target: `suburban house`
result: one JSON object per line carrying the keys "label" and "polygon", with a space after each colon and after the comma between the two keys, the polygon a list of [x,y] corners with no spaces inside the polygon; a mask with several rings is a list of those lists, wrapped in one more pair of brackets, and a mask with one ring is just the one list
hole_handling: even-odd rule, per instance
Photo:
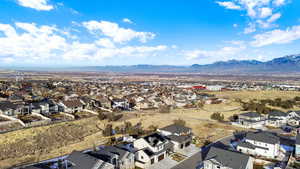
{"label": "suburban house", "polygon": [[70,169],[114,169],[114,166],[111,164],[103,161],[87,154],[77,151],[73,151],[66,159],[67,164],[68,166],[71,165]]}
{"label": "suburban house", "polygon": [[289,110],[288,115],[289,118],[298,117],[300,118],[300,111],[290,111]]}
{"label": "suburban house", "polygon": [[274,133],[264,132],[248,132],[245,137],[243,142],[240,142],[237,146],[237,150],[243,153],[252,155],[256,156],[260,156],[272,159],[276,159],[280,154],[280,138],[276,135]]}
{"label": "suburban house", "polygon": [[80,100],[83,101],[84,105],[84,109],[91,109],[96,108],[101,106],[101,105],[100,101],[96,100],[97,99],[92,99],[88,97],[80,97]]}
{"label": "suburban house", "polygon": [[114,109],[129,110],[130,108],[129,102],[125,99],[121,99],[115,98],[116,99],[112,99],[111,103],[111,107]]}
{"label": "suburban house", "polygon": [[245,113],[239,114],[238,117],[238,122],[239,124],[247,127],[251,127],[263,125],[265,123],[264,119],[265,120],[263,116],[256,112],[247,112]]}
{"label": "suburban house", "polygon": [[20,114],[23,114],[24,106],[25,105],[10,102],[8,101],[2,101],[4,102],[0,102],[0,114],[6,115],[9,116],[16,116]]}
{"label": "suburban house", "polygon": [[247,155],[237,152],[221,149],[222,148],[211,147],[204,159],[203,163],[204,165],[204,169],[253,169],[253,158]]}
{"label": "suburban house", "polygon": [[173,143],[173,151],[178,151],[178,150],[186,148],[190,146],[192,141],[192,135],[191,128],[175,124],[173,124],[157,130],[159,132],[167,138]]}
{"label": "suburban house", "polygon": [[76,99],[72,99],[72,100],[63,101],[60,103],[59,104],[59,110],[63,112],[72,113],[74,113],[82,111],[84,108],[84,103],[80,100]]}
{"label": "suburban house", "polygon": [[34,102],[30,104],[30,111],[33,112],[47,115],[48,114],[56,112],[58,112],[58,106],[54,101],[50,100],[46,99],[48,100],[44,100],[39,102]]}
{"label": "suburban house", "polygon": [[136,162],[135,163],[136,166],[142,168],[147,168],[156,163],[157,163],[162,160],[165,159],[169,152],[172,147],[172,143],[169,142],[165,137],[158,133],[154,133],[152,134],[136,140],[133,143],[134,148],[136,149],[135,158]]}
{"label": "suburban house", "polygon": [[291,126],[300,126],[300,111],[291,111],[289,112],[288,113],[288,119],[287,124]]}
{"label": "suburban house", "polygon": [[97,101],[101,102],[100,103],[100,107],[106,108],[110,108],[111,106],[111,101],[107,98],[103,96],[99,96],[98,98],[97,96]]}
{"label": "suburban house", "polygon": [[296,137],[295,148],[295,156],[297,159],[300,158],[300,134],[298,133]]}
{"label": "suburban house", "polygon": [[135,157],[134,153],[133,153],[129,151],[124,148],[115,146],[107,146],[97,151],[92,151],[88,153],[86,153],[98,159],[100,159],[105,162],[109,163],[113,165],[115,169],[134,169],[135,167],[135,163],[134,159]]}
{"label": "suburban house", "polygon": [[267,125],[270,126],[276,127],[280,127],[287,124],[288,118],[288,114],[280,111],[272,111],[270,112],[269,112],[268,116]]}

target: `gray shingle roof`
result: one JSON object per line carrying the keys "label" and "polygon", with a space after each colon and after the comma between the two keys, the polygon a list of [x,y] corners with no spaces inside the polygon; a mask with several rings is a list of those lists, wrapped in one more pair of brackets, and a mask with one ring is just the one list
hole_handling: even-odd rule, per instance
{"label": "gray shingle roof", "polygon": [[273,111],[269,112],[269,117],[285,117],[289,114],[279,111]]}
{"label": "gray shingle roof", "polygon": [[246,139],[250,140],[254,140],[257,141],[271,144],[275,144],[280,142],[280,138],[278,136],[273,133],[267,132],[248,132],[246,136]]}
{"label": "gray shingle roof", "polygon": [[173,124],[171,125],[170,125],[160,129],[161,130],[168,131],[172,133],[176,133],[178,134],[182,133],[186,133],[190,131],[191,129],[187,127],[179,125]]}
{"label": "gray shingle roof", "polygon": [[186,135],[180,136],[174,135],[170,135],[166,137],[173,141],[180,143],[182,143],[188,140],[191,140],[191,135]]}
{"label": "gray shingle roof", "polygon": [[123,159],[127,153],[128,151],[125,150],[114,146],[107,146],[101,151],[107,151],[114,154],[118,155],[120,159]]}
{"label": "gray shingle roof", "polygon": [[[78,151],[73,151],[67,158],[67,160],[73,164],[75,165],[71,167],[73,168],[71,169],[87,169],[100,168],[100,167],[104,162],[103,161],[91,156]],[[95,166],[100,166],[98,167]]]}
{"label": "gray shingle roof", "polygon": [[243,113],[239,115],[246,116],[252,118],[261,117],[261,115],[259,113],[255,112],[245,112],[247,113]]}
{"label": "gray shingle roof", "polygon": [[8,101],[2,101],[4,102],[0,102],[0,110],[5,111],[9,109],[15,109],[19,106],[18,105]]}
{"label": "gray shingle roof", "polygon": [[208,160],[213,159],[217,161],[224,166],[229,167],[233,169],[245,169],[249,160],[250,156],[236,152],[222,149],[214,147],[211,147],[206,157],[205,156],[205,160]]}

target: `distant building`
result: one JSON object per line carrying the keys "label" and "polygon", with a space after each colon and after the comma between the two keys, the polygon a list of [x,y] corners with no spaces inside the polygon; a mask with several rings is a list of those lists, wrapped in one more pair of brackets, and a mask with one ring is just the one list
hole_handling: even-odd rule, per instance
{"label": "distant building", "polygon": [[70,100],[64,101],[59,104],[60,108],[60,112],[61,111],[69,113],[74,113],[82,111],[84,108],[84,104],[81,100],[75,99]]}

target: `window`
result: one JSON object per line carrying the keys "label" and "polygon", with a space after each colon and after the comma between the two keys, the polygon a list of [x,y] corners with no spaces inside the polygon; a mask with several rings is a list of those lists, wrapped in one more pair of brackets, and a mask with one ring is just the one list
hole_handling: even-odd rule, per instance
{"label": "window", "polygon": [[151,159],[151,164],[154,164],[154,158]]}

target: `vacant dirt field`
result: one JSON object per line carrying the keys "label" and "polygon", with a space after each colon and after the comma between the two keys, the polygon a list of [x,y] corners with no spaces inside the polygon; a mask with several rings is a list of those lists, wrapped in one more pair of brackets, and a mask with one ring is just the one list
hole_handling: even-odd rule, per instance
{"label": "vacant dirt field", "polygon": [[61,123],[48,126],[31,128],[29,129],[20,130],[3,134],[0,135],[0,169],[5,168],[16,164],[39,161],[63,155],[72,151],[76,149],[80,150],[88,148],[93,147],[94,144],[98,145],[103,143],[104,139],[102,135],[101,131],[99,127],[103,128],[103,122],[102,124],[95,118],[84,119],[77,121]]}
{"label": "vacant dirt field", "polygon": [[300,92],[298,91],[283,91],[272,90],[268,91],[231,91],[213,92],[209,92],[207,93],[214,94],[218,97],[224,98],[235,99],[241,99],[245,101],[249,100],[250,99],[255,99],[259,100],[264,99],[271,99],[280,98],[284,100],[287,99],[291,99],[297,96],[300,96]]}

